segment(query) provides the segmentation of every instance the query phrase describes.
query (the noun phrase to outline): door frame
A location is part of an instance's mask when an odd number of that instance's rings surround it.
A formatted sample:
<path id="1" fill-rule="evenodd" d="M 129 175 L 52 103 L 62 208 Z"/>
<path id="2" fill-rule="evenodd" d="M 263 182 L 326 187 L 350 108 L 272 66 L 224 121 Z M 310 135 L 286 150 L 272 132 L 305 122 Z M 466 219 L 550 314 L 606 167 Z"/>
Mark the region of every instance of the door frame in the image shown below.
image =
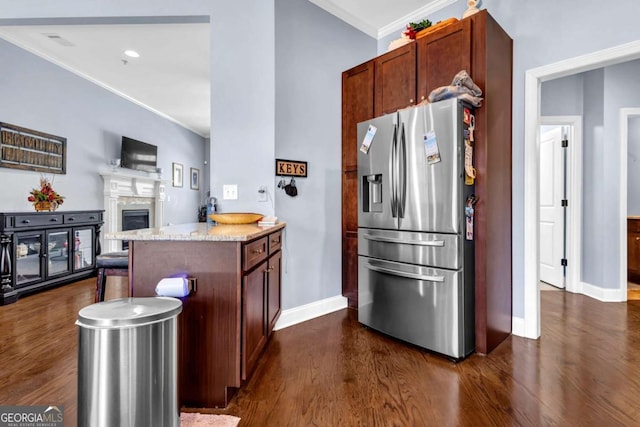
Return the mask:
<path id="1" fill-rule="evenodd" d="M 538 252 L 539 248 L 539 216 L 538 212 L 539 198 L 538 192 L 539 172 L 539 145 L 538 138 L 540 119 L 540 106 L 541 82 L 637 59 L 640 59 L 640 40 L 535 68 L 525 71 L 524 124 L 524 174 L 523 275 L 524 319 L 514 318 L 513 324 L 522 326 L 514 331 L 525 337 L 536 339 L 540 337 L 540 296 L 538 284 L 539 280 L 538 266 L 539 262 Z"/>
<path id="2" fill-rule="evenodd" d="M 582 189 L 582 116 L 540 116 L 540 125 L 552 125 L 568 127 L 567 168 L 566 174 L 567 180 L 566 186 L 567 190 L 566 197 L 568 201 L 567 212 L 567 223 L 565 224 L 566 250 L 565 256 L 567 260 L 567 264 L 564 290 L 575 293 L 581 293 L 581 259 L 582 223 L 581 219 Z M 538 162 L 539 160 L 539 138 L 538 140 Z"/>
<path id="3" fill-rule="evenodd" d="M 627 249 L 627 231 L 628 187 L 628 123 L 630 117 L 640 116 L 640 108 L 621 108 L 619 113 L 620 135 L 620 192 L 620 216 L 619 223 L 620 263 L 619 280 L 621 284 L 621 292 L 624 296 L 626 300 L 628 286 L 627 285 L 628 256 Z"/>

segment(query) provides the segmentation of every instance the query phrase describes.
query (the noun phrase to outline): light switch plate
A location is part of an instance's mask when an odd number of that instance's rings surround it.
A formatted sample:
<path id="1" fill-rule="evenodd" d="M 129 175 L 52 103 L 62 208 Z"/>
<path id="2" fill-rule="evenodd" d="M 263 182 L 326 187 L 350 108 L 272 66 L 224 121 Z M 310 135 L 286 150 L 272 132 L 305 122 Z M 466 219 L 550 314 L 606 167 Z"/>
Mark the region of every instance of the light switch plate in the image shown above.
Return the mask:
<path id="1" fill-rule="evenodd" d="M 238 192 L 237 185 L 233 184 L 235 185 L 223 185 L 223 200 L 237 200 L 238 198 Z"/>
<path id="2" fill-rule="evenodd" d="M 260 202 L 267 202 L 268 200 L 267 188 L 265 185 L 261 185 L 258 190 L 258 194 L 257 201 Z"/>

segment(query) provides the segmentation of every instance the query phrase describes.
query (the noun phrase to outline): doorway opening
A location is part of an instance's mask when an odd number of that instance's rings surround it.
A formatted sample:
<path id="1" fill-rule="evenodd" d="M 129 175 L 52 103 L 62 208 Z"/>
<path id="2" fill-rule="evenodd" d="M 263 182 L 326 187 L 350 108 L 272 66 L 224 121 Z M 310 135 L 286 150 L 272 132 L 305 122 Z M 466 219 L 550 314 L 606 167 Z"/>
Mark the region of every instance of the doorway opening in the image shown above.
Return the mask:
<path id="1" fill-rule="evenodd" d="M 523 249 L 524 297 L 524 319 L 519 335 L 530 338 L 537 339 L 540 335 L 539 253 L 539 158 L 540 92 L 541 82 L 640 58 L 640 40 L 630 43 L 529 70 L 525 73 L 524 168 L 524 245 Z M 575 245 L 575 239 L 569 236 L 568 241 L 570 246 Z M 623 260 L 625 251 L 621 253 L 620 260 L 622 266 Z M 620 229 L 626 231 L 626 224 L 621 224 Z M 626 209 L 620 213 L 626 215 Z M 579 229 L 576 238 L 581 235 Z M 624 278 L 626 288 L 626 271 Z M 624 264 L 626 269 L 626 258 Z"/>
<path id="2" fill-rule="evenodd" d="M 621 192 L 621 214 L 627 216 L 621 221 L 620 232 L 620 275 L 623 285 L 622 290 L 627 296 L 628 300 L 640 300 L 640 282 L 639 278 L 640 274 L 640 233 L 636 233 L 636 216 L 638 220 L 637 224 L 640 224 L 640 194 L 634 190 L 640 186 L 629 183 L 635 183 L 640 176 L 637 165 L 640 161 L 640 108 L 621 108 L 620 113 L 620 138 L 621 156 L 620 160 L 621 174 L 620 184 Z"/>

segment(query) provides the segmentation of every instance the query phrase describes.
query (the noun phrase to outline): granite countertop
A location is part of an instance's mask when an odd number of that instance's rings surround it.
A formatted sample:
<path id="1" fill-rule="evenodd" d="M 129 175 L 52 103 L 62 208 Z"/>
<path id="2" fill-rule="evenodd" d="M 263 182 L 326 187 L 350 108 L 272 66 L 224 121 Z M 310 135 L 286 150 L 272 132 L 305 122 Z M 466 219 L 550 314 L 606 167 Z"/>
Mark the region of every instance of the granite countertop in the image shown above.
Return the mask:
<path id="1" fill-rule="evenodd" d="M 636 220 L 640 219 L 640 215 L 631 215 L 627 217 L 627 219 Z"/>
<path id="2" fill-rule="evenodd" d="M 271 226 L 258 226 L 257 223 L 247 224 L 227 225 L 223 224 L 213 225 L 209 225 L 206 223 L 190 223 L 173 225 L 157 228 L 150 228 L 116 232 L 112 233 L 106 233 L 104 239 L 125 240 L 141 240 L 192 241 L 247 241 L 267 235 L 273 232 L 284 228 L 287 223 L 279 222 Z"/>

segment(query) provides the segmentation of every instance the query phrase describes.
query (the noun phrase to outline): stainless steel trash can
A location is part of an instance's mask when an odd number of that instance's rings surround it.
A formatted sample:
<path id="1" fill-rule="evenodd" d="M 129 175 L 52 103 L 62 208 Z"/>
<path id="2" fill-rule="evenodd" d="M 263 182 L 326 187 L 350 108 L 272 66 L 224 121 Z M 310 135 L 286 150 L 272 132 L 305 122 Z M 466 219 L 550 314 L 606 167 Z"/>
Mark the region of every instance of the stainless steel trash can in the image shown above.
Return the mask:
<path id="1" fill-rule="evenodd" d="M 156 426 L 179 427 L 180 417 L 177 393 L 177 316 L 183 310 L 180 299 L 164 297 L 126 298 L 97 303 L 81 309 L 76 323 L 79 327 L 78 379 L 78 427 L 133 427 Z"/>

